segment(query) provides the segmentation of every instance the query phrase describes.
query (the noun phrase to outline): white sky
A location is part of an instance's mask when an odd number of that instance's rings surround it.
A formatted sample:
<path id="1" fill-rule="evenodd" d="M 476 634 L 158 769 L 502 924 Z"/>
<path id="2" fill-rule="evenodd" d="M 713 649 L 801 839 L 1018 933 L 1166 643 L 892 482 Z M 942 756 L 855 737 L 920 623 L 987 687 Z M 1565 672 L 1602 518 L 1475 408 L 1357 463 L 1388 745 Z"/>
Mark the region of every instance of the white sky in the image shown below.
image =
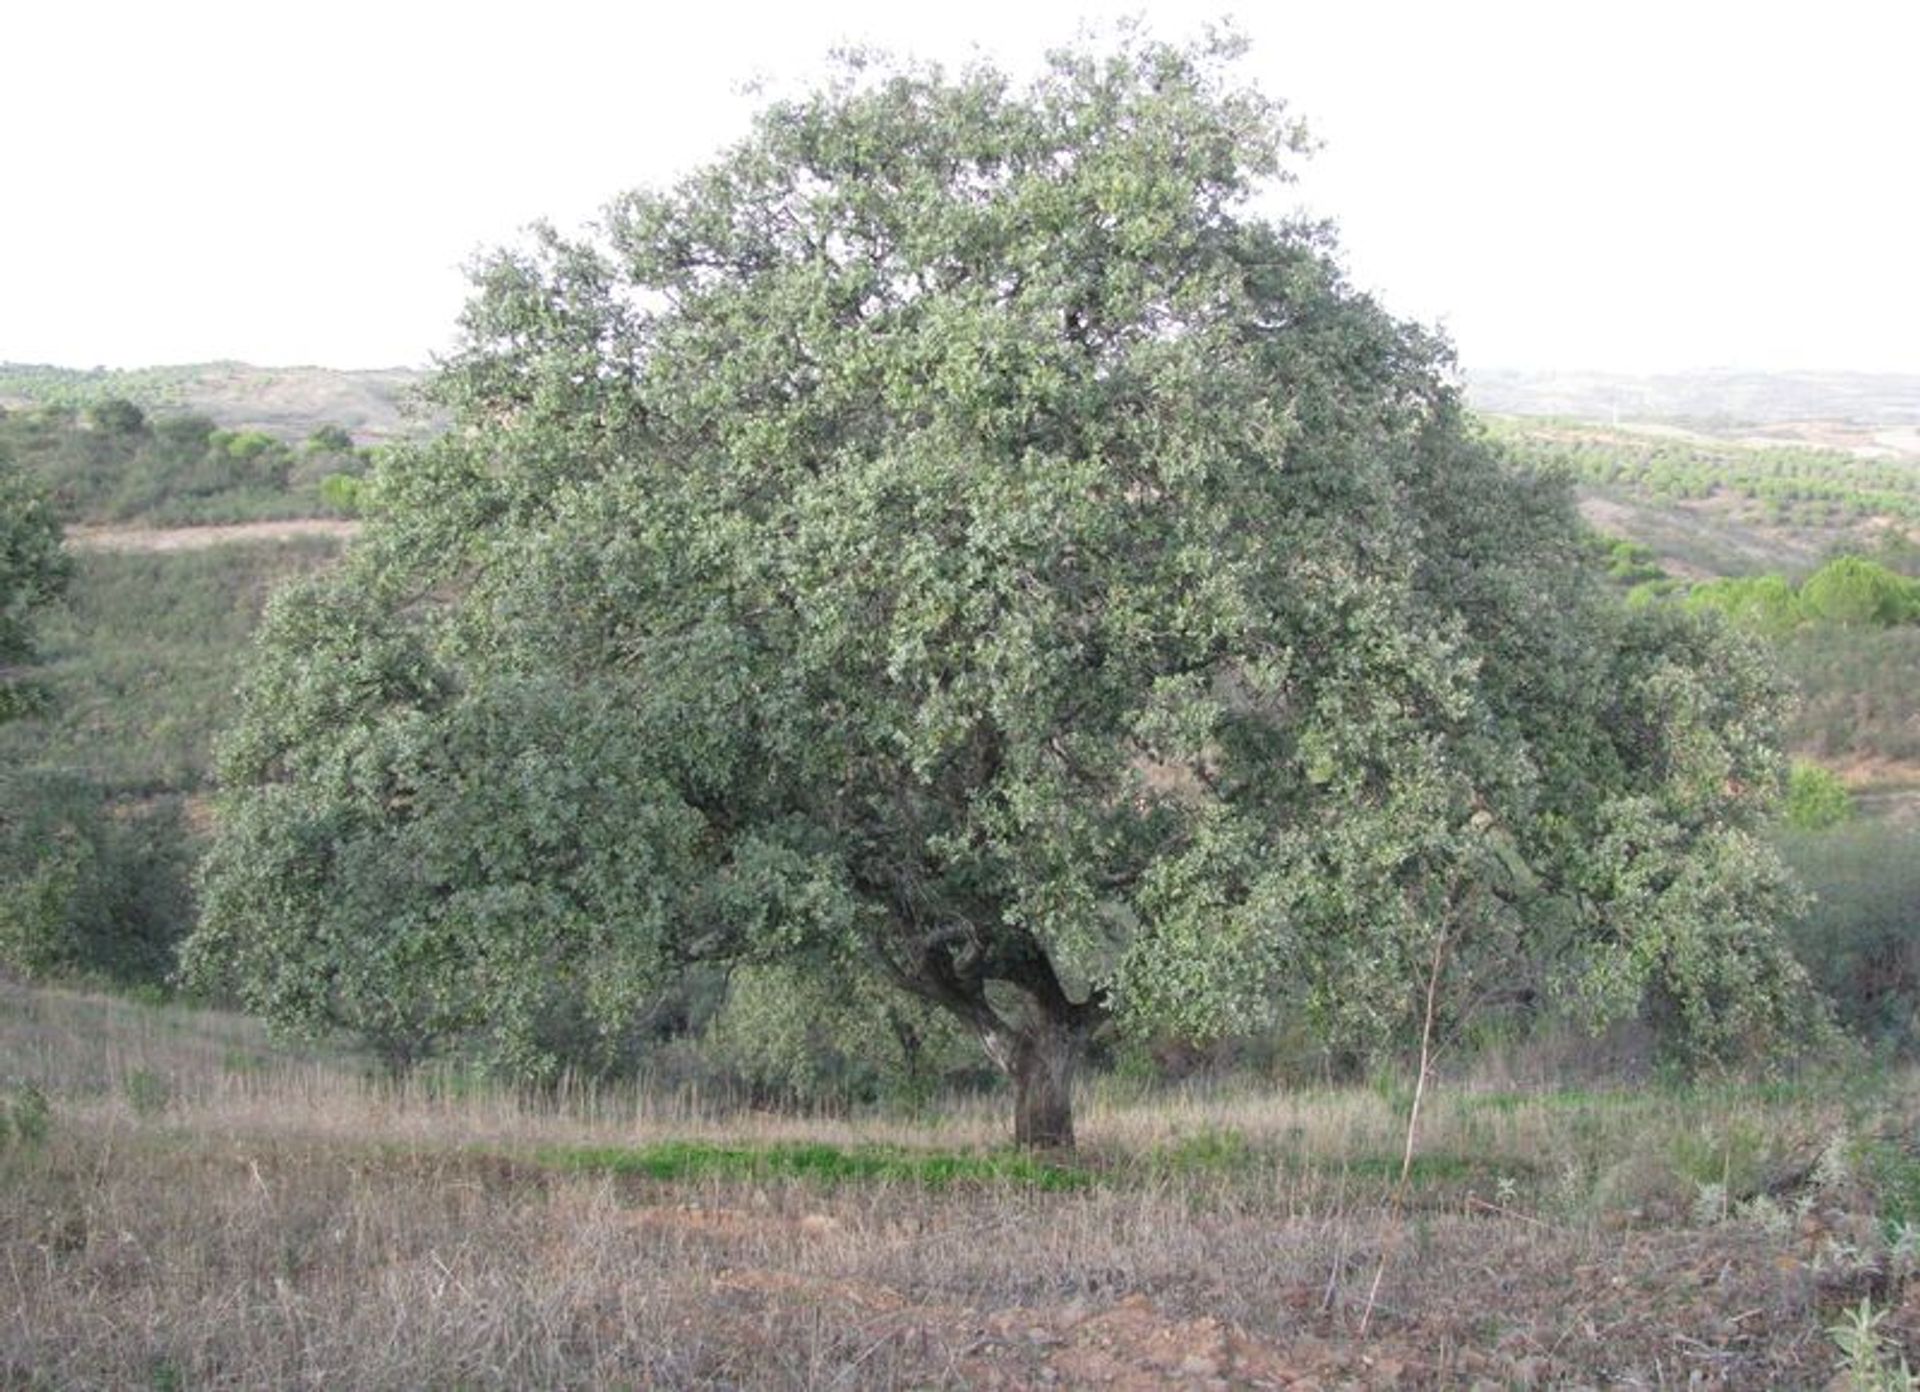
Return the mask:
<path id="1" fill-rule="evenodd" d="M 1203 7 L 1138 0 L 979 0 L 933 5 L 830 0 L 808 6 L 596 4 L 583 0 L 451 5 L 367 0 L 20 0 L 0 23 L 0 360 L 123 366 L 223 358 L 350 367 L 421 365 L 446 346 L 465 291 L 462 264 L 538 217 L 572 227 L 623 188 L 668 181 L 745 129 L 744 80 L 803 81 L 834 42 L 858 38 L 927 57 L 962 58 L 976 47 L 1016 68 L 1087 20 L 1143 12 L 1158 35 L 1184 38 L 1200 20 L 1232 12 L 1255 42 L 1248 69 L 1308 120 L 1324 143 L 1294 195 L 1339 223 L 1352 276 L 1398 313 L 1447 328 L 1466 366 L 1646 371 L 1710 366 L 1920 371 L 1920 0 L 1532 0 L 1528 3 L 1230 0 Z"/>

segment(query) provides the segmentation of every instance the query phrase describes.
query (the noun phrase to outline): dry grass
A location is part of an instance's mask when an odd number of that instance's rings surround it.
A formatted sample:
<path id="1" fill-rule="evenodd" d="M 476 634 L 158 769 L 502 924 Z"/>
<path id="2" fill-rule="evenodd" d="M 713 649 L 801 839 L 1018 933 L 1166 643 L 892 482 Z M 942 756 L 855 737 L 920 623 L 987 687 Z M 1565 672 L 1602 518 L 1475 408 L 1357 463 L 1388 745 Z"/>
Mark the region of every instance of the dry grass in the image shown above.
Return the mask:
<path id="1" fill-rule="evenodd" d="M 52 1099 L 47 1139 L 0 1146 L 0 1387 L 771 1386 L 1447 1386 L 1472 1384 L 1803 1386 L 1824 1382 L 1835 1353 L 1822 1328 L 1864 1292 L 1897 1305 L 1903 1272 L 1878 1248 L 1869 1179 L 1816 1164 L 1823 1151 L 1860 1157 L 1910 1099 L 1907 1081 L 1832 1099 L 1808 1090 L 1637 1095 L 1444 1091 L 1432 1100 L 1411 1216 L 1395 1222 L 1383 1202 L 1398 1155 L 1396 1099 L 1366 1090 L 1087 1098 L 1082 1127 L 1094 1184 L 1065 1194 L 1014 1183 L 819 1182 L 765 1177 L 673 1181 L 573 1173 L 551 1159 L 571 1146 L 798 1141 L 985 1152 L 1005 1134 L 1001 1107 L 977 1103 L 925 1120 L 881 1116 L 809 1120 L 733 1110 L 691 1095 L 584 1089 L 533 1108 L 497 1091 L 378 1087 L 341 1060 L 272 1050 L 244 1020 L 10 987 L 0 993 L 0 1069 Z M 1738 1196 L 1778 1190 L 1774 1218 L 1725 1221 L 1699 1204 L 1703 1182 Z M 1355 1337 L 1375 1266 L 1387 1265 L 1368 1339 Z M 1901 1306 L 1884 1328 L 1911 1333 L 1917 1311 Z"/>

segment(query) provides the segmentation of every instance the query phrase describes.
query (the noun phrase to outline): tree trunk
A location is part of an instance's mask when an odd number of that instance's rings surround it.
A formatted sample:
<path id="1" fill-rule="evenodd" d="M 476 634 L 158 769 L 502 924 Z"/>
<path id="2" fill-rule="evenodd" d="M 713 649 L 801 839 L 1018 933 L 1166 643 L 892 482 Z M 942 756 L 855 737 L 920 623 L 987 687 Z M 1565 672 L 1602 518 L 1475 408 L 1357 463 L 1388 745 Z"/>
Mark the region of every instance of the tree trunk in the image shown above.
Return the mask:
<path id="1" fill-rule="evenodd" d="M 1015 1144 L 1032 1149 L 1071 1149 L 1074 1145 L 1072 1089 L 1082 1046 L 1082 1032 L 1068 1024 L 1045 1019 L 1028 1027 L 1015 1038 L 1007 1064 L 1015 1089 Z"/>

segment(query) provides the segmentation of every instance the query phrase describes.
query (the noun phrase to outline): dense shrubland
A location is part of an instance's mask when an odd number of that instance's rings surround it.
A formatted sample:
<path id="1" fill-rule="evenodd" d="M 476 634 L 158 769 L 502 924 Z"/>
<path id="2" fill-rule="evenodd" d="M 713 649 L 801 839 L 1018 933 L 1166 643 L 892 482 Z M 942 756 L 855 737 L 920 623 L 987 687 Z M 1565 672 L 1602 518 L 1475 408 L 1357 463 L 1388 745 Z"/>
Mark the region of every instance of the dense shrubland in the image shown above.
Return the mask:
<path id="1" fill-rule="evenodd" d="M 203 418 L 162 417 L 152 421 L 123 401 L 107 398 L 82 415 L 60 408 L 0 413 L 0 501 L 13 538 L 0 547 L 12 568 L 32 557 L 14 532 L 36 525 L 40 579 L 0 586 L 0 704 L 23 718 L 0 722 L 0 970 L 35 979 L 87 980 L 163 990 L 175 970 L 174 949 L 194 917 L 191 878 L 201 839 L 189 801 L 206 783 L 214 733 L 227 720 L 237 663 L 270 587 L 296 573 L 332 562 L 338 548 L 324 541 L 158 552 L 56 551 L 57 521 L 145 523 L 312 513 L 310 483 L 325 470 L 365 467 L 342 431 L 323 431 L 297 449 L 267 437 L 216 431 Z M 23 644 L 29 600 L 33 651 Z"/>
<path id="2" fill-rule="evenodd" d="M 259 430 L 225 431 L 201 414 L 149 415 L 125 399 L 105 398 L 83 408 L 57 405 L 0 412 L 0 444 L 26 473 L 40 482 L 63 517 L 76 522 L 176 525 L 329 515 L 350 507 L 350 488 L 328 480 L 357 478 L 368 469 L 372 452 L 358 448 L 339 427 L 321 427 L 296 446 Z"/>

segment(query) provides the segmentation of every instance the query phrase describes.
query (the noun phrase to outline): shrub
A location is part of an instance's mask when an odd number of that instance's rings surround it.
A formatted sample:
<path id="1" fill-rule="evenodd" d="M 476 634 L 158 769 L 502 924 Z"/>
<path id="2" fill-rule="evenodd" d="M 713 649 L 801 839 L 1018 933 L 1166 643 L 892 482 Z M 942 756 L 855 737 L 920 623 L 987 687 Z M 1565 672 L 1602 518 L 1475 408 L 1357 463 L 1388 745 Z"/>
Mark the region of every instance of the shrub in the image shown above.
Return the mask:
<path id="1" fill-rule="evenodd" d="M 739 969 L 731 975 L 726 1002 L 709 1028 L 703 1046 L 710 1059 L 756 1092 L 801 1103 L 871 1101 L 886 1097 L 923 1098 L 941 1082 L 978 1071 L 977 1049 L 948 1018 L 920 1006 L 854 971 L 838 985 L 786 967 L 764 966 Z"/>
<path id="2" fill-rule="evenodd" d="M 1838 775 L 1820 765 L 1795 759 L 1790 770 L 1785 811 L 1786 823 L 1797 831 L 1820 831 L 1845 823 L 1854 814 L 1851 795 Z"/>
<path id="3" fill-rule="evenodd" d="M 1792 944 L 1817 985 L 1831 997 L 1842 1023 L 1871 1041 L 1908 1052 L 1920 1043 L 1914 1011 L 1920 1006 L 1920 854 L 1920 838 L 1913 830 L 1884 822 L 1857 822 L 1818 832 L 1795 832 L 1782 837 L 1783 852 L 1813 896 L 1813 903 L 1792 928 Z"/>
<path id="4" fill-rule="evenodd" d="M 1828 622 L 1847 625 L 1885 627 L 1905 623 L 1920 615 L 1920 586 L 1875 562 L 1852 556 L 1842 556 L 1826 564 L 1803 583 L 1799 599 L 1809 614 Z"/>
<path id="5" fill-rule="evenodd" d="M 1787 580 L 1777 574 L 1751 577 L 1718 579 L 1696 585 L 1689 593 L 1686 601 L 1690 607 L 1717 610 L 1733 622 L 1754 631 L 1772 635 L 1788 632 L 1806 620 L 1807 610 Z"/>
<path id="6" fill-rule="evenodd" d="M 189 853 L 178 807 L 168 802 L 110 813 L 92 784 L 63 775 L 27 772 L 0 779 L 0 805 L 11 809 L 0 821 L 0 966 L 30 979 L 89 978 L 125 985 L 164 982 L 173 967 L 173 946 L 190 925 Z"/>

